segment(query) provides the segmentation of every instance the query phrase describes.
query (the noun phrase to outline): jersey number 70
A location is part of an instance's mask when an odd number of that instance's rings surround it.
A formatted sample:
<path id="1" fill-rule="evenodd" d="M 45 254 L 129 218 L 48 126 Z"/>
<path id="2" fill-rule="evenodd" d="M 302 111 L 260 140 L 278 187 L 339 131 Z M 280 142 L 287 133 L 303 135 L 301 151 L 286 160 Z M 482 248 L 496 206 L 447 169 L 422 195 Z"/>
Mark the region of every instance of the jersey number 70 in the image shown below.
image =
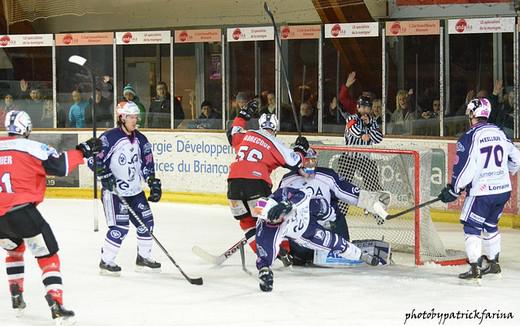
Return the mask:
<path id="1" fill-rule="evenodd" d="M 486 157 L 484 165 L 484 169 L 487 168 L 490 161 L 491 155 L 493 153 L 495 165 L 500 168 L 503 160 L 504 151 L 503 148 L 499 145 L 495 145 L 497 146 L 490 146 L 484 147 L 480 149 L 481 154 L 486 154 Z"/>

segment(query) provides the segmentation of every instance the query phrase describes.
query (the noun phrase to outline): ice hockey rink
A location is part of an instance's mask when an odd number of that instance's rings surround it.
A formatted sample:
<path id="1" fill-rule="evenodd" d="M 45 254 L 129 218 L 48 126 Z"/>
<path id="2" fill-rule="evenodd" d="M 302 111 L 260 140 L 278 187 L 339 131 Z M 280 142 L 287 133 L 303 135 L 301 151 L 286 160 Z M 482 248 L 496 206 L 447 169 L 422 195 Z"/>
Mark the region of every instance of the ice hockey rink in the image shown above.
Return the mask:
<path id="1" fill-rule="evenodd" d="M 520 325 L 520 230 L 502 229 L 502 250 L 501 263 L 504 277 L 499 280 L 483 279 L 481 286 L 460 283 L 456 274 L 466 270 L 468 266 L 442 267 L 431 264 L 419 267 L 406 263 L 406 256 L 396 260 L 403 262 L 385 267 L 366 266 L 344 269 L 300 268 L 284 269 L 280 263 L 274 266 L 275 279 L 273 293 L 263 293 L 259 289 L 257 280 L 241 270 L 239 253 L 233 256 L 221 266 L 213 267 L 193 254 L 191 249 L 195 244 L 214 254 L 220 254 L 242 237 L 238 224 L 231 216 L 226 206 L 167 203 L 152 204 L 155 220 L 155 235 L 190 277 L 204 277 L 204 286 L 190 285 L 157 246 L 154 247 L 154 257 L 163 264 L 162 274 L 144 274 L 134 272 L 136 249 L 135 231 L 132 227 L 117 258 L 123 270 L 120 278 L 99 276 L 100 249 L 106 229 L 104 217 L 100 215 L 100 232 L 93 232 L 93 201 L 48 199 L 39 207 L 50 224 L 59 242 L 65 293 L 65 306 L 75 311 L 78 325 L 92 326 L 97 325 L 245 325 L 252 326 L 278 325 L 404 325 L 442 325 L 442 319 L 406 319 L 406 314 L 426 312 L 449 313 L 483 311 L 513 314 L 514 319 L 445 319 L 444 325 Z M 0 325 L 53 325 L 40 280 L 40 271 L 34 259 L 26 252 L 25 300 L 28 306 L 23 317 L 17 318 L 12 310 L 5 273 L 0 274 Z M 463 235 L 459 224 L 439 225 L 440 236 L 448 247 L 463 249 Z M 253 254 L 247 250 L 247 267 L 256 274 Z M 0 269 L 6 270 L 3 257 Z"/>

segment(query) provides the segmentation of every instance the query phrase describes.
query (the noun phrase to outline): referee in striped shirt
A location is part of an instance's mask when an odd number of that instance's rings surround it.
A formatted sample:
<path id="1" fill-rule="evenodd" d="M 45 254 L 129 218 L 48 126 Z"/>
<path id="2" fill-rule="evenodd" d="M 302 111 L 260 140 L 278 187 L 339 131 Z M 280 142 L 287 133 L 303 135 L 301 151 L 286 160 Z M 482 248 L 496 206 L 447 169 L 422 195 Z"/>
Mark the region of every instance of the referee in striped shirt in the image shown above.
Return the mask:
<path id="1" fill-rule="evenodd" d="M 346 145 L 350 147 L 361 146 L 368 146 L 380 143 L 383 139 L 383 135 L 376 120 L 371 116 L 372 100 L 369 96 L 360 96 L 357 101 L 357 113 L 347 117 L 346 122 L 345 133 Z M 346 180 L 360 187 L 369 191 L 379 191 L 383 190 L 380 183 L 378 170 L 375 162 L 370 158 L 370 154 L 366 153 L 346 152 L 341 155 L 338 162 L 339 164 L 338 173 L 346 178 Z M 355 171 L 359 171 L 362 177 L 364 186 L 358 182 L 353 182 Z"/>

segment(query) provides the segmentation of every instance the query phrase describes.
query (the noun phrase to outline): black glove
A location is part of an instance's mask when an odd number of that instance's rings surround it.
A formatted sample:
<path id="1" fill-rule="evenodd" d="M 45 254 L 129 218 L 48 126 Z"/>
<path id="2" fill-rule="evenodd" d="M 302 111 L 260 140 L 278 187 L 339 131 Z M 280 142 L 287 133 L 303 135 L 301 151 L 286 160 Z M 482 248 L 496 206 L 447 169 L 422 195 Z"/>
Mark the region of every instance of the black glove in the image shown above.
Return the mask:
<path id="1" fill-rule="evenodd" d="M 85 158 L 89 158 L 98 153 L 101 149 L 102 145 L 101 141 L 97 138 L 92 137 L 88 140 L 77 145 L 76 149 L 80 150 Z"/>
<path id="2" fill-rule="evenodd" d="M 295 145 L 293 149 L 296 152 L 300 152 L 304 156 L 309 148 L 309 144 L 307 139 L 303 136 L 300 136 L 296 139 L 295 144 Z"/>
<path id="3" fill-rule="evenodd" d="M 238 114 L 238 115 L 248 121 L 249 120 L 250 120 L 254 113 L 257 111 L 258 105 L 257 101 L 253 99 L 254 100 L 251 100 L 243 107 L 241 109 Z"/>
<path id="4" fill-rule="evenodd" d="M 276 224 L 281 223 L 283 220 L 280 218 L 282 214 L 286 214 L 291 211 L 292 207 L 292 203 L 289 201 L 284 201 L 280 202 L 269 210 L 267 216 L 268 219 L 270 223 Z"/>
<path id="5" fill-rule="evenodd" d="M 150 194 L 148 198 L 149 201 L 154 202 L 158 202 L 161 198 L 162 194 L 161 185 L 161 180 L 153 177 L 149 177 L 147 181 L 148 185 L 150 189 Z"/>
<path id="6" fill-rule="evenodd" d="M 458 197 L 459 195 L 453 188 L 451 184 L 448 184 L 441 192 L 438 196 L 438 197 L 442 202 L 447 203 L 455 201 Z"/>
<path id="7" fill-rule="evenodd" d="M 103 188 L 109 191 L 113 191 L 116 188 L 117 184 L 116 178 L 114 176 L 111 171 L 107 170 L 100 170 L 96 173 L 98 177 L 101 182 Z"/>

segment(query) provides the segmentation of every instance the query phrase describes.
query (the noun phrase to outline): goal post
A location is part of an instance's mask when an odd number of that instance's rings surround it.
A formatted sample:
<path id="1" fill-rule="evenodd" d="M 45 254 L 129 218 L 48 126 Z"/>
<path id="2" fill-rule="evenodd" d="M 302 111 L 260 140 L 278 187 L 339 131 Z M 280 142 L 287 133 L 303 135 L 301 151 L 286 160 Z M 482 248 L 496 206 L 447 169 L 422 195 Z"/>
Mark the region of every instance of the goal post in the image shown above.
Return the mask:
<path id="1" fill-rule="evenodd" d="M 412 150 L 362 147 L 320 146 L 312 146 L 318 153 L 318 166 L 331 168 L 346 180 L 364 190 L 373 191 L 388 191 L 391 195 L 391 201 L 388 210 L 390 214 L 396 213 L 418 205 L 423 202 L 431 199 L 430 188 L 431 151 L 427 150 L 422 151 Z M 351 239 L 384 239 L 392 244 L 393 251 L 410 253 L 414 255 L 415 265 L 421 265 L 427 262 L 432 262 L 442 265 L 458 265 L 467 263 L 465 251 L 446 249 L 431 218 L 430 207 L 417 208 L 413 211 L 398 218 L 387 221 L 382 225 L 378 225 L 373 217 L 367 216 L 363 209 L 340 202 L 339 207 L 346 217 Z"/>

